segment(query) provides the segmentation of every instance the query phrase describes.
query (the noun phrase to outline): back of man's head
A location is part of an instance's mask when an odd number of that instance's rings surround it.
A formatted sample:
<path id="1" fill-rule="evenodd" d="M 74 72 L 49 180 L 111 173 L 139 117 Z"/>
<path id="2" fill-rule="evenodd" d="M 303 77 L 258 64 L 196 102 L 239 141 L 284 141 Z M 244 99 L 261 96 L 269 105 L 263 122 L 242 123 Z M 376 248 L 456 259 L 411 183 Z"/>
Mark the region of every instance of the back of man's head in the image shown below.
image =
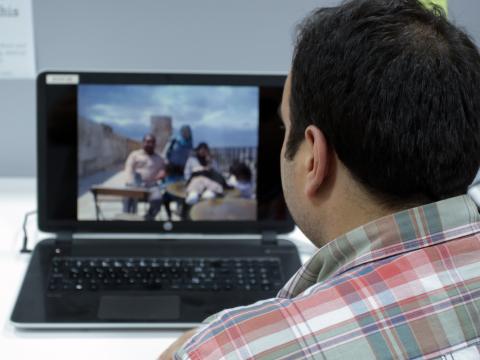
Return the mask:
<path id="1" fill-rule="evenodd" d="M 427 10 L 416 0 L 353 0 L 336 7 L 318 9 L 301 25 L 295 51 L 291 74 L 292 80 L 290 107 L 292 126 L 287 144 L 286 156 L 292 159 L 304 137 L 305 127 L 315 124 L 324 134 L 329 144 L 354 178 L 373 194 L 384 200 L 395 204 L 433 201 L 465 193 L 480 166 L 480 56 L 475 46 L 466 34 L 448 22 L 440 9 Z"/>

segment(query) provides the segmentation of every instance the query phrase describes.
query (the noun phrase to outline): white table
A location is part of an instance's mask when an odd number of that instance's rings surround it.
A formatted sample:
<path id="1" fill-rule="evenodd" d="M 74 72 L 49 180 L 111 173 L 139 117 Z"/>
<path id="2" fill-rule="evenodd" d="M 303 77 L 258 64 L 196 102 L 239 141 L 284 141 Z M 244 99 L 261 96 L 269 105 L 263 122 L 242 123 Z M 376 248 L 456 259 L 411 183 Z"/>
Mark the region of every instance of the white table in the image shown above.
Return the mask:
<path id="1" fill-rule="evenodd" d="M 67 331 L 63 330 L 33 331 L 17 330 L 9 322 L 10 315 L 31 255 L 19 253 L 23 239 L 22 225 L 25 212 L 36 209 L 36 201 L 35 178 L 0 178 L 0 324 L 1 328 L 0 343 L 0 359 L 7 359 L 102 359 L 154 359 L 174 341 L 181 333 L 180 331 L 152 330 L 119 330 L 111 331 L 85 330 Z M 314 249 L 298 229 L 289 236 L 299 247 L 304 261 Z M 36 216 L 29 223 L 28 230 L 30 237 L 29 248 L 33 247 L 34 243 L 44 238 L 47 234 L 41 234 L 36 227 Z"/>

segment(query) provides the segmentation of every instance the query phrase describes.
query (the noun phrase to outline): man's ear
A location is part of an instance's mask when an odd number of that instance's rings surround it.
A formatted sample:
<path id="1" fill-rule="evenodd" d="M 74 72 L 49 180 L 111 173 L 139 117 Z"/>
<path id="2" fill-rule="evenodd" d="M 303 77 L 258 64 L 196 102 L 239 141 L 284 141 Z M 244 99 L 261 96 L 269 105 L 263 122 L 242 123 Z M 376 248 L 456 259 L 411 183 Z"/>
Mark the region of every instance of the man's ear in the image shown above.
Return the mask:
<path id="1" fill-rule="evenodd" d="M 305 129 L 305 138 L 308 151 L 306 159 L 306 166 L 307 176 L 305 184 L 305 194 L 310 197 L 315 195 L 320 187 L 324 183 L 325 179 L 328 174 L 329 161 L 328 144 L 322 131 L 317 126 L 311 125 Z"/>

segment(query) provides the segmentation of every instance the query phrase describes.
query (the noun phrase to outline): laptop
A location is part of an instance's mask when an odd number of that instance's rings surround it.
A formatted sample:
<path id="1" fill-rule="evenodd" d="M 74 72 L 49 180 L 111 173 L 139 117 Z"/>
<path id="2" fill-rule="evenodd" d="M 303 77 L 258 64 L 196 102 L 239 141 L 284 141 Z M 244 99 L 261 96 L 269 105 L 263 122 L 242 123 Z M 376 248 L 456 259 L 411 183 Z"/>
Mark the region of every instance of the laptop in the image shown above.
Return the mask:
<path id="1" fill-rule="evenodd" d="M 38 220 L 40 230 L 56 234 L 36 244 L 11 317 L 14 325 L 21 328 L 187 328 L 197 325 L 209 316 L 222 310 L 273 297 L 301 265 L 296 246 L 282 235 L 292 231 L 294 227 L 283 198 L 280 178 L 279 157 L 283 136 L 278 115 L 285 75 L 104 73 L 96 72 L 44 72 L 37 77 L 38 149 Z"/>

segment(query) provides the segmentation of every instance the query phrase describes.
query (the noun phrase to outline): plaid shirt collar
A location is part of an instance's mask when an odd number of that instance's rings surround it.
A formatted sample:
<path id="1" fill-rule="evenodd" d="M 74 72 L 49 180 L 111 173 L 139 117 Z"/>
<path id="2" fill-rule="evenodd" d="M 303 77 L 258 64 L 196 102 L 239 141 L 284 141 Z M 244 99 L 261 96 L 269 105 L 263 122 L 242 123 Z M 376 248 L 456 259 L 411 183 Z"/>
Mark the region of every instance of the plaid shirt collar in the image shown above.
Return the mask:
<path id="1" fill-rule="evenodd" d="M 355 229 L 344 235 L 333 240 L 318 250 L 312 257 L 283 288 L 279 293 L 278 297 L 289 298 L 297 296 L 311 286 L 363 264 L 412 251 L 461 237 L 480 231 L 480 215 L 475 204 L 469 197 L 465 195 L 414 208 L 393 214 L 379 219 Z"/>

